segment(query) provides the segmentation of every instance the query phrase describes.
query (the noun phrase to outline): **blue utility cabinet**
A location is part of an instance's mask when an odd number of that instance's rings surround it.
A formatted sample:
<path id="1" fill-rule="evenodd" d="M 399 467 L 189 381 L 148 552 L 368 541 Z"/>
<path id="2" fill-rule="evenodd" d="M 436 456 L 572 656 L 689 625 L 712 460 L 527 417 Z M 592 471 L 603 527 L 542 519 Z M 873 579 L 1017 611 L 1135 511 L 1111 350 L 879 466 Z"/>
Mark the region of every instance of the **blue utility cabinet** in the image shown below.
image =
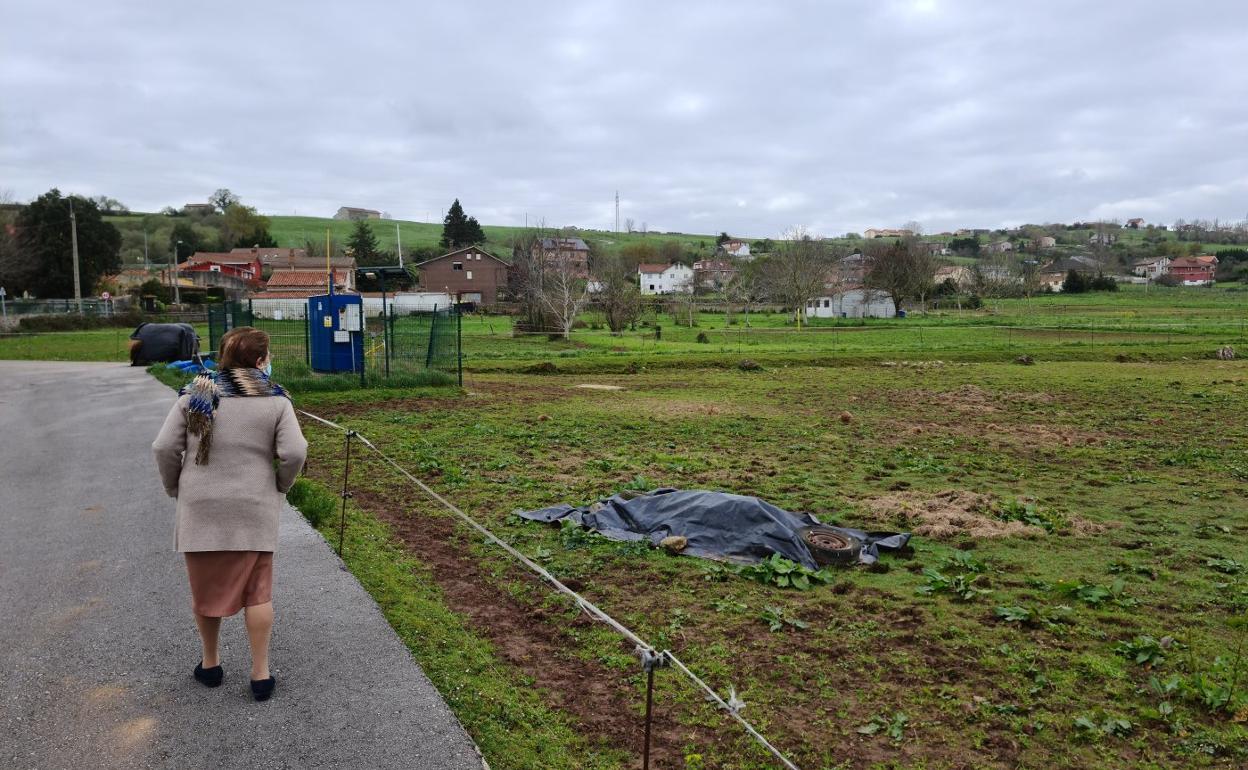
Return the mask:
<path id="1" fill-rule="evenodd" d="M 350 294 L 329 294 L 309 297 L 308 308 L 309 339 L 311 351 L 311 367 L 313 371 L 323 373 L 358 372 L 363 370 L 363 308 L 361 296 Z"/>

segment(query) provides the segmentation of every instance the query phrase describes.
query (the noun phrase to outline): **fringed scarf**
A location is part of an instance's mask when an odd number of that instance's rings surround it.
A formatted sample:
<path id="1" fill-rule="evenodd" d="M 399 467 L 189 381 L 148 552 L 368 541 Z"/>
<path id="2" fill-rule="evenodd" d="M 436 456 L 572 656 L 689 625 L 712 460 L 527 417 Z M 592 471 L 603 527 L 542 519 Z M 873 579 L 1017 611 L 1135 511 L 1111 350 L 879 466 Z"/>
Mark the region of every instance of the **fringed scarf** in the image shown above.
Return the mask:
<path id="1" fill-rule="evenodd" d="M 200 439 L 195 459 L 196 465 L 207 464 L 211 447 L 214 414 L 221 397 L 280 396 L 289 398 L 287 391 L 281 386 L 272 382 L 261 370 L 254 368 L 227 368 L 215 373 L 206 373 L 198 375 L 187 385 L 180 390 L 180 395 L 190 395 L 187 406 L 187 421 L 188 431 Z"/>

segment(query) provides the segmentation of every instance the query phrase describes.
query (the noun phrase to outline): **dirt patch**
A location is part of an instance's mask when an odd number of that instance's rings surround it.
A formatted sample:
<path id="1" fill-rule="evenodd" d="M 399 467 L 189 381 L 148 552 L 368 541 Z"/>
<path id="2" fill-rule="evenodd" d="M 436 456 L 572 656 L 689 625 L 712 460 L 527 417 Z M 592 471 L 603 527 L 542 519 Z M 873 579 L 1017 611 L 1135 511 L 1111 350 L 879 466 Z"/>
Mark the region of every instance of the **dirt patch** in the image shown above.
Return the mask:
<path id="1" fill-rule="evenodd" d="M 938 406 L 966 413 L 993 413 L 1002 411 L 1012 405 L 1034 405 L 1053 404 L 1056 400 L 1051 394 L 1039 392 L 1014 392 L 1003 394 L 993 393 L 973 384 L 965 384 L 951 391 L 920 391 L 907 395 L 907 398 L 919 402 Z"/>
<path id="2" fill-rule="evenodd" d="M 997 500 L 992 496 L 963 490 L 947 490 L 934 495 L 917 492 L 895 492 L 863 502 L 867 509 L 880 520 L 895 521 L 908 527 L 915 535 L 937 539 L 954 539 L 968 536 L 979 539 L 1009 537 L 1036 538 L 1047 535 L 1043 528 L 1014 521 L 1004 521 L 996 517 Z"/>
<path id="3" fill-rule="evenodd" d="M 499 656 L 531 678 L 552 705 L 571 716 L 582 734 L 604 736 L 612 745 L 630 747 L 640 757 L 643 735 L 633 690 L 626 678 L 634 672 L 621 672 L 568 654 L 577 647 L 566 627 L 583 627 L 595 623 L 583 614 L 570 621 L 552 617 L 550 609 L 528 606 L 495 586 L 489 570 L 473 559 L 469 548 L 455 545 L 461 541 L 454 519 L 448 517 L 402 514 L 411 507 L 387 494 L 357 491 L 356 502 L 385 521 L 412 554 L 429 567 L 449 607 L 464 618 L 474 632 L 490 640 Z M 669 718 L 655 721 L 652 736 L 652 756 L 657 760 L 654 767 L 679 767 L 683 747 L 692 739 L 707 747 L 720 746 L 723 738 L 712 732 L 689 727 Z M 509 579 L 521 579 L 518 568 L 508 568 Z M 633 648 L 621 639 L 620 650 L 631 654 Z"/>
<path id="4" fill-rule="evenodd" d="M 622 386 L 606 384 L 590 383 L 583 383 L 575 386 L 576 388 L 581 389 L 605 391 L 620 391 L 625 389 Z"/>

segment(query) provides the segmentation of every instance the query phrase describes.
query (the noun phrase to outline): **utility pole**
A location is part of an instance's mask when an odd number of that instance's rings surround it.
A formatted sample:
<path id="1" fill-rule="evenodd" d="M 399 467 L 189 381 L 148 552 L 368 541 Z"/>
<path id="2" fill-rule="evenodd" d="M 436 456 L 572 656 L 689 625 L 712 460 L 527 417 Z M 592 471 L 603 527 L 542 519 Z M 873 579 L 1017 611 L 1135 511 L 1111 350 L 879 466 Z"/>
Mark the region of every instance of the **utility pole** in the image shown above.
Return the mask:
<path id="1" fill-rule="evenodd" d="M 619 197 L 618 190 L 616 190 L 615 195 L 615 215 L 614 232 L 618 234 L 620 226 L 619 213 Z"/>
<path id="2" fill-rule="evenodd" d="M 79 256 L 76 229 L 76 216 L 73 207 L 73 199 L 71 195 L 69 199 L 71 222 L 71 230 L 73 273 L 74 294 L 77 307 L 77 311 L 79 315 L 83 315 L 83 309 L 80 280 Z"/>
<path id="3" fill-rule="evenodd" d="M 180 288 L 177 276 L 178 268 L 179 248 L 183 241 L 177 239 L 174 244 L 171 263 L 170 276 L 174 291 L 174 301 L 176 305 L 180 305 Z"/>
<path id="4" fill-rule="evenodd" d="M 144 266 L 146 271 L 150 270 L 150 263 L 148 249 L 148 234 L 145 228 L 144 233 L 144 251 L 145 259 Z"/>
<path id="5" fill-rule="evenodd" d="M 401 269 L 403 266 L 403 259 L 401 245 L 401 231 L 398 223 L 396 221 L 396 236 L 398 259 L 398 264 Z"/>

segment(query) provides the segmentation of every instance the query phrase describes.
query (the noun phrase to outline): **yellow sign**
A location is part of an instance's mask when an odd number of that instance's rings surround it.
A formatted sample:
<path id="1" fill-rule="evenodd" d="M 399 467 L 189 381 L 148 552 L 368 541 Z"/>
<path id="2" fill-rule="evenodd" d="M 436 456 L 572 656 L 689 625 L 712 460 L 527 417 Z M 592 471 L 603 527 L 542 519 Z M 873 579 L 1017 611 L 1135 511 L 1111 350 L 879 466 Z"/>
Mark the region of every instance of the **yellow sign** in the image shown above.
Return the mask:
<path id="1" fill-rule="evenodd" d="M 326 314 L 323 318 L 323 324 L 324 328 L 332 328 L 332 316 Z"/>

